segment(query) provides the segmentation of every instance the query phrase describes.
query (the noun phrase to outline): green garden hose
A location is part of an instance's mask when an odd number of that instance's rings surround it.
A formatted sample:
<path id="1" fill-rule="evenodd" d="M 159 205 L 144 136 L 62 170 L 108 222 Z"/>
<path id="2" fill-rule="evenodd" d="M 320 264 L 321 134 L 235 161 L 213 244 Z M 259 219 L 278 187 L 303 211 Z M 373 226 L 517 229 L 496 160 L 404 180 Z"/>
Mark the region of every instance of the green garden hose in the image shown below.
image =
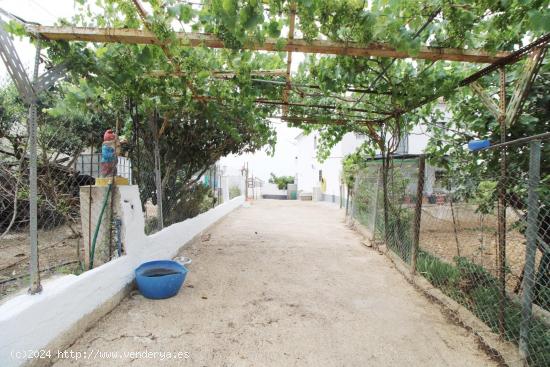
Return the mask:
<path id="1" fill-rule="evenodd" d="M 102 206 L 96 226 L 92 242 L 91 247 L 89 258 L 89 269 L 93 269 L 93 262 L 95 253 L 95 249 L 96 243 L 104 212 L 107 205 L 108 200 L 112 187 L 112 183 L 108 184 L 108 188 L 104 198 Z"/>

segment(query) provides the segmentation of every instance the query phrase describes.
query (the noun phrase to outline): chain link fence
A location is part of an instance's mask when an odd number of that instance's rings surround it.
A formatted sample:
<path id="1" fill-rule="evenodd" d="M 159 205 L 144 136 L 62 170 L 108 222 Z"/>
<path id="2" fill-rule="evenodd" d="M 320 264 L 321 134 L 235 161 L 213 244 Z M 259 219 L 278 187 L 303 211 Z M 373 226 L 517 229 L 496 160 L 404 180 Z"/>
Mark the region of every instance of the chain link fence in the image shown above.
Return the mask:
<path id="1" fill-rule="evenodd" d="M 369 161 L 365 168 L 356 173 L 348 211 L 353 220 L 363 225 L 368 231 L 374 244 L 385 245 L 414 270 L 447 295 L 468 309 L 504 339 L 518 345 L 520 355 L 529 366 L 550 366 L 550 190 L 548 186 L 547 157 L 543 156 L 542 175 L 537 175 L 541 165 L 540 149 L 532 143 L 515 149 L 524 149 L 527 155 L 533 148 L 527 170 L 516 168 L 510 175 L 480 173 L 472 177 L 445 171 L 427 164 L 422 170 L 419 158 L 393 159 L 388 162 L 387 177 L 384 179 L 384 166 L 381 160 Z M 422 189 L 422 195 L 417 194 L 419 184 Z"/>
<path id="2" fill-rule="evenodd" d="M 40 257 L 39 270 L 42 277 L 58 273 L 80 273 L 82 234 L 80 212 L 79 186 L 86 183 L 87 177 L 65 165 L 45 160 L 38 160 L 38 198 L 37 202 L 38 214 L 38 249 Z M 29 226 L 29 191 L 28 158 L 0 153 L 0 298 L 28 286 L 29 282 L 30 239 Z"/>
<path id="3" fill-rule="evenodd" d="M 155 172 L 145 171 L 135 171 L 136 183 L 139 188 L 145 219 L 145 230 L 147 234 L 152 234 L 169 225 L 190 218 L 215 207 L 233 198 L 244 194 L 244 178 L 240 175 L 228 175 L 217 165 L 213 165 L 200 176 L 194 176 L 192 184 L 184 183 L 179 179 L 177 173 L 172 177 L 165 178 L 161 172 L 159 185 Z M 157 192 L 161 191 L 162 203 L 159 202 Z"/>
<path id="4" fill-rule="evenodd" d="M 385 180 L 382 160 L 374 160 L 368 163 L 366 168 L 357 173 L 353 186 L 351 205 L 351 213 L 354 219 L 367 228 L 372 236 L 371 240 L 379 244 L 385 244 L 397 254 L 406 262 L 410 262 L 412 239 L 412 228 L 414 212 L 414 204 L 416 200 L 416 192 L 418 163 L 418 159 L 395 159 L 390 162 L 387 178 Z M 387 200 L 385 200 L 384 183 L 387 179 L 386 190 Z"/>
<path id="5" fill-rule="evenodd" d="M 65 157 L 61 162 L 50 159 L 46 154 L 38 158 L 38 196 L 37 200 L 38 214 L 38 244 L 39 274 L 42 279 L 58 274 L 79 274 L 88 269 L 98 266 L 124 254 L 124 247 L 121 240 L 121 216 L 118 212 L 119 193 L 116 185 L 95 186 L 100 170 L 100 154 L 93 151 L 80 154 L 72 161 Z M 243 194 L 244 182 L 242 175 L 229 176 L 215 164 L 200 175 L 194 176 L 192 184 L 184 184 L 177 174 L 161 178 L 162 207 L 163 221 L 159 219 L 160 210 L 157 192 L 157 177 L 154 170 L 139 170 L 128 157 L 118 157 L 117 175 L 126 178 L 129 183 L 138 184 L 145 221 L 145 231 L 149 235 L 171 224 L 193 217 L 214 207 L 225 201 Z M 0 299 L 28 288 L 30 280 L 29 264 L 31 257 L 30 245 L 29 206 L 29 160 L 23 149 L 21 156 L 0 152 Z M 142 160 L 149 157 L 141 155 Z"/>

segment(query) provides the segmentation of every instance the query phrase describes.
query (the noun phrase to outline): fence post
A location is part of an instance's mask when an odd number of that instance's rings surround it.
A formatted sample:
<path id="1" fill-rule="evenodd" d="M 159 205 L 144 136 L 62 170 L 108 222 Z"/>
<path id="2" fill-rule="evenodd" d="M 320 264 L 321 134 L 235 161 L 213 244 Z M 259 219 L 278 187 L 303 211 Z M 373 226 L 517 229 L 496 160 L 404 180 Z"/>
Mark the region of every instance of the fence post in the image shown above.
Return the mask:
<path id="1" fill-rule="evenodd" d="M 249 185 L 248 183 L 249 179 L 248 162 L 246 163 L 245 174 L 245 188 L 244 186 L 245 201 L 248 201 L 248 191 Z"/>
<path id="2" fill-rule="evenodd" d="M 389 247 L 389 232 L 388 228 L 389 220 L 389 202 L 388 191 L 389 161 L 388 163 L 389 156 L 386 152 L 382 152 L 382 174 L 383 196 L 383 205 L 384 211 L 383 209 L 384 221 L 384 241 L 387 250 Z"/>
<path id="3" fill-rule="evenodd" d="M 376 182 L 374 186 L 375 193 L 374 196 L 373 210 L 372 229 L 372 236 L 371 240 L 376 242 L 377 238 L 377 231 L 378 221 L 380 220 L 379 215 L 379 199 L 380 189 L 382 186 L 381 167 L 377 167 Z"/>
<path id="4" fill-rule="evenodd" d="M 346 190 L 345 188 L 346 196 L 346 218 L 349 214 L 349 194 L 350 190 L 349 184 L 346 184 Z"/>
<path id="5" fill-rule="evenodd" d="M 530 146 L 529 173 L 528 194 L 528 206 L 526 235 L 527 243 L 525 258 L 525 266 L 523 282 L 522 313 L 521 311 L 522 318 L 520 326 L 520 332 L 519 351 L 525 365 L 527 365 L 528 351 L 529 328 L 532 311 L 533 289 L 535 281 L 534 278 L 535 259 L 537 247 L 538 218 L 539 214 L 538 192 L 537 192 L 540 179 L 541 141 L 531 141 Z"/>
<path id="6" fill-rule="evenodd" d="M 498 274 L 500 291 L 499 304 L 499 314 L 498 318 L 499 330 L 500 335 L 504 337 L 506 328 L 505 321 L 506 293 L 506 180 L 507 176 L 506 157 L 506 146 L 500 149 L 500 176 L 498 182 Z M 506 139 L 506 97 L 505 90 L 506 76 L 504 66 L 499 69 L 500 73 L 500 95 L 499 108 L 500 114 L 498 119 L 500 128 L 500 138 L 501 143 L 505 143 Z"/>
<path id="7" fill-rule="evenodd" d="M 29 108 L 28 134 L 29 144 L 29 220 L 30 254 L 30 284 L 29 293 L 33 294 L 41 292 L 42 288 L 40 282 L 39 262 L 37 230 L 37 203 L 38 197 L 37 176 L 37 102 L 34 98 Z M 35 61 L 33 73 L 33 81 L 36 82 L 38 78 L 38 71 L 40 59 L 40 48 L 41 50 L 40 40 L 37 40 L 36 49 Z"/>
<path id="8" fill-rule="evenodd" d="M 350 213 L 350 220 L 348 224 L 353 225 L 356 219 L 356 206 L 357 194 L 359 186 L 359 175 L 356 175 L 355 177 L 352 194 L 350 198 L 351 198 L 351 203 L 350 210 L 349 215 Z"/>
<path id="9" fill-rule="evenodd" d="M 419 241 L 421 221 L 421 216 L 423 193 L 424 189 L 425 171 L 425 155 L 421 154 L 419 158 L 418 174 L 417 191 L 416 197 L 415 212 L 413 234 L 413 242 L 411 250 L 411 275 L 416 273 L 417 260 L 417 256 L 419 247 Z"/>
<path id="10" fill-rule="evenodd" d="M 155 182 L 157 198 L 157 210 L 158 230 L 162 230 L 164 225 L 163 214 L 163 197 L 162 186 L 161 165 L 160 158 L 159 137 L 159 133 L 157 125 L 157 113 L 156 108 L 151 117 L 151 129 L 153 133 L 154 147 L 154 164 Z"/>
<path id="11" fill-rule="evenodd" d="M 159 150 L 158 139 L 155 139 L 154 146 L 155 171 L 155 179 L 157 198 L 157 209 L 158 229 L 162 231 L 164 222 L 163 219 L 163 203 L 162 182 L 160 166 L 160 154 Z"/>

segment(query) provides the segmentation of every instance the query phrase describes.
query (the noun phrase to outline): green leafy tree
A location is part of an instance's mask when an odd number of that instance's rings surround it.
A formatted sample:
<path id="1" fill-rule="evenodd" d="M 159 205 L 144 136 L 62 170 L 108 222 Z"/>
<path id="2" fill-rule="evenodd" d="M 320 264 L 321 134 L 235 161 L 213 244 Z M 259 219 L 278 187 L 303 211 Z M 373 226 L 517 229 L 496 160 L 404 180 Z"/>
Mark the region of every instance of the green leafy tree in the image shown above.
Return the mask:
<path id="1" fill-rule="evenodd" d="M 294 177 L 290 176 L 277 176 L 273 173 L 271 173 L 271 176 L 269 180 L 269 183 L 276 184 L 279 190 L 286 190 L 288 185 L 289 184 L 293 184 L 294 182 Z"/>
<path id="2" fill-rule="evenodd" d="M 25 126 L 26 118 L 28 111 L 20 99 L 14 84 L 7 84 L 0 88 L 0 153 L 4 156 L 19 159 L 23 156 L 25 150 L 27 134 Z"/>
<path id="3" fill-rule="evenodd" d="M 173 21 L 188 22 L 198 16 L 195 11 L 175 2 L 168 2 L 162 6 L 152 1 L 153 13 L 147 25 L 157 37 L 170 43 L 167 47 L 112 44 L 91 47 L 83 43 L 54 42 L 48 45 L 48 56 L 51 63 L 64 62 L 69 66 L 70 76 L 62 88 L 63 97 L 49 110 L 49 116 L 61 119 L 86 117 L 96 131 L 94 136 L 99 137 L 107 126 L 118 130 L 127 142 L 125 150 L 133 162 L 134 176 L 139 182 L 142 202 L 150 200 L 156 203 L 157 195 L 154 183 L 155 160 L 153 150 L 158 147 L 162 180 L 164 216 L 167 224 L 182 220 L 193 212 L 188 206 L 202 202 L 205 192 L 199 185 L 200 177 L 224 155 L 252 152 L 264 148 L 271 152 L 275 142 L 275 132 L 267 119 L 274 111 L 273 107 L 254 104 L 257 97 L 273 97 L 274 91 L 253 86 L 251 71 L 279 68 L 283 65 L 281 55 L 256 54 L 246 51 L 240 52 L 187 47 L 174 42 L 174 32 L 169 22 Z M 79 24 L 114 25 L 120 27 L 137 27 L 134 6 L 128 7 L 126 2 L 99 2 L 104 12 L 95 14 L 84 5 L 84 10 L 72 21 Z M 216 73 L 225 71 L 230 77 L 218 78 Z M 197 200 L 191 200 L 188 195 L 197 196 Z"/>

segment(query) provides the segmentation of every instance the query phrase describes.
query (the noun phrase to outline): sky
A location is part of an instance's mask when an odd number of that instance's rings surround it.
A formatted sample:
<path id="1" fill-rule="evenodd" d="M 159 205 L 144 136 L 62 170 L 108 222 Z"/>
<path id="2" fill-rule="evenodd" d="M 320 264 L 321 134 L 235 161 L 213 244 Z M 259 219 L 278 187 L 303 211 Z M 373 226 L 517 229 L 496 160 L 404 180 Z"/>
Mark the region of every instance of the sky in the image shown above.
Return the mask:
<path id="1" fill-rule="evenodd" d="M 245 162 L 248 162 L 251 173 L 267 182 L 271 172 L 277 175 L 294 175 L 294 165 L 295 150 L 294 139 L 301 131 L 300 129 L 287 127 L 285 123 L 276 118 L 272 123 L 277 132 L 277 143 L 273 157 L 267 155 L 264 150 L 252 154 L 224 157 L 220 162 L 222 166 L 226 166 L 229 172 L 234 172 L 241 168 Z M 58 18 L 71 18 L 76 10 L 74 0 L 0 0 L 0 8 L 20 17 L 27 21 L 36 22 L 45 25 L 53 25 Z M 14 44 L 21 60 L 30 77 L 35 55 L 35 49 L 27 39 L 14 39 Z M 292 72 L 296 72 L 298 65 L 304 58 L 303 53 L 293 53 Z M 3 83 L 8 80 L 9 76 L 4 64 L 0 61 L 0 79 Z M 283 29 L 283 35 L 287 31 Z"/>

